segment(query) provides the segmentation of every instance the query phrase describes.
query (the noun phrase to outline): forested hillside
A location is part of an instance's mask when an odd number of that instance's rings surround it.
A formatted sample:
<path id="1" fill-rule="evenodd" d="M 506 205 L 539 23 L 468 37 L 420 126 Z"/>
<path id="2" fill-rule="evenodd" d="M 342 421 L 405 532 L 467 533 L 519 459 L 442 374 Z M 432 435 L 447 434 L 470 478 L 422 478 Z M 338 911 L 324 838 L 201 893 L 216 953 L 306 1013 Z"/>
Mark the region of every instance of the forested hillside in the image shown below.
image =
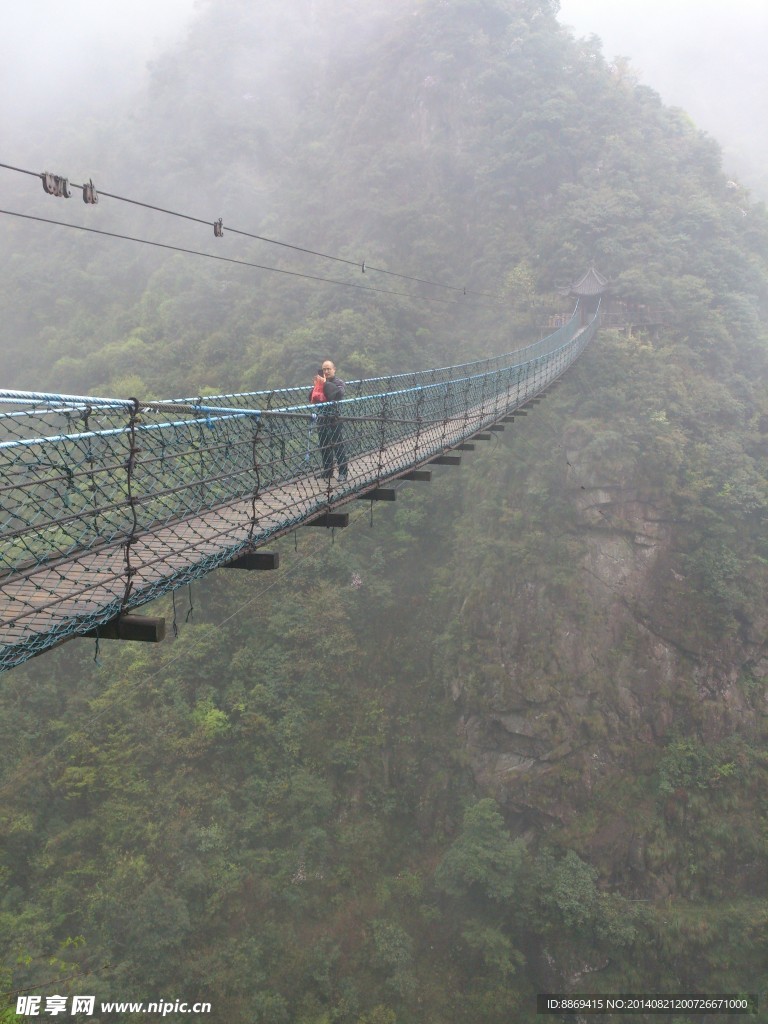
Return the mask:
<path id="1" fill-rule="evenodd" d="M 498 440 L 420 490 L 401 488 L 395 508 L 361 513 L 341 536 L 306 531 L 282 544 L 282 570 L 267 582 L 219 572 L 158 605 L 179 633 L 160 647 L 74 641 L 0 677 L 0 988 L 11 993 L 92 994 L 98 999 L 211 1001 L 209 1020 L 288 1024 L 500 1024 L 535 1021 L 537 992 L 757 992 L 768 1000 L 766 783 L 768 424 L 768 216 L 726 180 L 715 143 L 556 22 L 556 3 L 545 0 L 209 0 L 183 46 L 155 63 L 145 92 L 105 123 L 63 122 L 60 149 L 34 158 L 114 194 L 225 225 L 225 233 L 105 196 L 95 208 L 45 196 L 34 179 L 4 172 L 5 208 L 341 282 L 324 283 L 10 217 L 0 220 L 7 262 L 0 281 L 2 386 L 147 398 L 309 383 L 319 358 L 333 357 L 343 378 L 419 368 L 505 351 L 535 339 L 548 316 L 566 309 L 556 289 L 595 265 L 609 277 L 614 301 L 663 311 L 663 326 L 651 333 L 604 330 L 551 396 Z M 235 234 L 229 227 L 405 275 L 392 278 Z M 460 286 L 458 293 L 405 278 Z"/>

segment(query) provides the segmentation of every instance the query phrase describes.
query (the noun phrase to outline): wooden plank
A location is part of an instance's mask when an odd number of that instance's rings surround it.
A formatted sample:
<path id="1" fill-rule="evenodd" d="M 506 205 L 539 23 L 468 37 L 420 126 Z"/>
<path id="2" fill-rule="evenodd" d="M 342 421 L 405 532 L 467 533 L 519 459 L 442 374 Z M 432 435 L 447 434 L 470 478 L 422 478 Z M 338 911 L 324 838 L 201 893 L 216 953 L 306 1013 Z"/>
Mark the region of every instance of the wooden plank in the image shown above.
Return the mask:
<path id="1" fill-rule="evenodd" d="M 444 454 L 435 457 L 430 460 L 430 464 L 443 465 L 449 465 L 456 466 L 461 464 L 461 456 L 457 456 Z"/>
<path id="2" fill-rule="evenodd" d="M 420 482 L 431 482 L 432 474 L 430 470 L 413 470 L 403 475 L 400 479 L 407 481 Z"/>

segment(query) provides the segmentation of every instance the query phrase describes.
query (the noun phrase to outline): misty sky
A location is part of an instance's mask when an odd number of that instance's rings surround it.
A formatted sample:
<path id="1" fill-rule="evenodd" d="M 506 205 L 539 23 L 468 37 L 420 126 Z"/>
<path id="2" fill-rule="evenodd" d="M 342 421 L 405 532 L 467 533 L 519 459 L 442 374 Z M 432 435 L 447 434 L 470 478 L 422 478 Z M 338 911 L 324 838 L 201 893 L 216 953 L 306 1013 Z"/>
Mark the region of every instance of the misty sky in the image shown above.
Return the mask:
<path id="1" fill-rule="evenodd" d="M 642 82 L 658 91 L 666 102 L 686 108 L 698 125 L 718 139 L 725 149 L 727 172 L 735 168 L 747 178 L 763 178 L 768 145 L 763 139 L 768 118 L 768 91 L 762 69 L 768 37 L 768 0 L 561 0 L 561 22 L 572 27 L 578 36 L 598 35 L 607 59 L 617 55 L 629 57 Z M 59 111 L 100 106 L 141 83 L 148 61 L 178 40 L 203 0 L 135 0 L 122 4 L 93 0 L 28 0 L 6 5 L 0 39 L 0 133 L 7 162 L 24 162 L 25 153 L 18 151 L 20 138 L 27 134 L 39 145 L 44 135 L 50 139 L 51 156 L 55 159 L 55 125 Z"/>
<path id="2" fill-rule="evenodd" d="M 97 104 L 140 84 L 148 60 L 176 41 L 193 15 L 199 0 L 131 0 L 121 3 L 98 0 L 27 0 L 4 5 L 3 28 L 0 39 L 0 129 L 23 120 L 30 129 L 54 122 L 57 110 L 81 108 L 87 115 L 89 102 Z"/>
<path id="3" fill-rule="evenodd" d="M 665 103 L 685 108 L 699 127 L 715 137 L 723 147 L 725 171 L 741 173 L 749 187 L 766 180 L 764 163 L 768 154 L 766 127 L 768 120 L 768 87 L 765 70 L 765 54 L 768 43 L 768 0 L 560 0 L 560 22 L 572 28 L 577 36 L 597 35 L 601 39 L 607 60 L 619 55 L 629 58 L 642 83 L 658 91 Z"/>

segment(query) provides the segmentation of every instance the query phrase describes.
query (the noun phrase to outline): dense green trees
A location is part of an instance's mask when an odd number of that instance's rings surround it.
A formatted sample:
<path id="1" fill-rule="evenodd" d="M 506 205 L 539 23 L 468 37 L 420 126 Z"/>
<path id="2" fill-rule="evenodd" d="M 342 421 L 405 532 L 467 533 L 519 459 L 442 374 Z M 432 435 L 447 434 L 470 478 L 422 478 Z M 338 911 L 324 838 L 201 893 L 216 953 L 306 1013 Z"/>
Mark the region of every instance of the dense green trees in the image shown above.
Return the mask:
<path id="1" fill-rule="evenodd" d="M 663 308 L 665 323 L 653 336 L 606 331 L 545 405 L 425 492 L 402 491 L 395 509 L 360 514 L 348 535 L 286 541 L 277 584 L 215 574 L 194 588 L 189 623 L 185 598 L 160 603 L 181 633 L 158 651 L 73 643 L 11 673 L 0 682 L 0 959 L 4 990 L 89 992 L 101 999 L 200 998 L 214 1003 L 213 1019 L 279 1024 L 418 1024 L 533 1021 L 538 990 L 765 989 L 765 632 L 767 488 L 764 469 L 768 217 L 724 182 L 715 145 L 587 43 L 570 40 L 542 0 L 342 4 L 332 0 L 253 4 L 209 3 L 184 47 L 158 61 L 133 117 L 83 144 L 108 188 L 119 170 L 124 192 L 236 226 L 388 270 L 487 293 L 475 298 L 271 248 L 228 231 L 211 252 L 409 294 L 374 295 L 103 239 L 94 244 L 7 225 L 8 272 L 0 282 L 4 385 L 162 397 L 309 382 L 317 359 L 331 355 L 347 378 L 461 361 L 532 340 L 543 318 L 564 308 L 552 291 L 596 261 L 623 302 Z M 127 216 L 106 200 L 93 212 L 101 226 L 144 237 L 163 230 L 149 210 Z M 166 220 L 164 240 L 199 249 L 200 234 Z"/>

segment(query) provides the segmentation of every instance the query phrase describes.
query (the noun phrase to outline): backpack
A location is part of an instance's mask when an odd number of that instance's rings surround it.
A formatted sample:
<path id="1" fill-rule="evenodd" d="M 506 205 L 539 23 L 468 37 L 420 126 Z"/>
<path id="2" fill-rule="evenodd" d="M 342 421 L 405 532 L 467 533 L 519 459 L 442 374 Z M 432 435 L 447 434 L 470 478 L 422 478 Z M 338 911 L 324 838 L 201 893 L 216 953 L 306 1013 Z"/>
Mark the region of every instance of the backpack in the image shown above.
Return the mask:
<path id="1" fill-rule="evenodd" d="M 310 396 L 310 402 L 312 403 L 325 402 L 324 383 L 314 384 L 314 386 Z"/>

